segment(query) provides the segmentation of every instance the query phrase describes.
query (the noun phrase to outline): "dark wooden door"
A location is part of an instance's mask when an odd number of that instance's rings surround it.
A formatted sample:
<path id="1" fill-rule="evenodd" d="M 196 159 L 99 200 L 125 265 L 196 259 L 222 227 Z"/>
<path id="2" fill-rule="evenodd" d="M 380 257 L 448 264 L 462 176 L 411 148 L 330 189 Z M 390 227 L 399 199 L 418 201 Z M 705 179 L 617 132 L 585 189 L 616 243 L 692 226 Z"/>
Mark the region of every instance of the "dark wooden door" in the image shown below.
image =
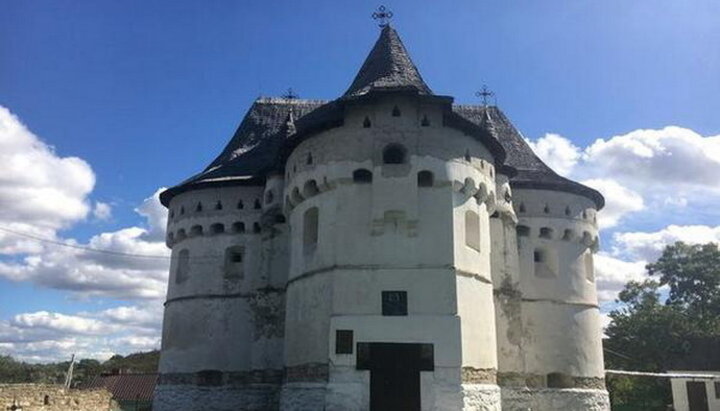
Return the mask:
<path id="1" fill-rule="evenodd" d="M 688 397 L 689 409 L 691 411 L 709 411 L 709 409 L 705 382 L 699 381 L 687 381 L 686 384 L 687 393 Z"/>
<path id="2" fill-rule="evenodd" d="M 419 411 L 421 406 L 420 393 L 420 360 L 418 347 L 414 344 L 372 344 L 371 352 L 370 383 L 370 411 Z"/>

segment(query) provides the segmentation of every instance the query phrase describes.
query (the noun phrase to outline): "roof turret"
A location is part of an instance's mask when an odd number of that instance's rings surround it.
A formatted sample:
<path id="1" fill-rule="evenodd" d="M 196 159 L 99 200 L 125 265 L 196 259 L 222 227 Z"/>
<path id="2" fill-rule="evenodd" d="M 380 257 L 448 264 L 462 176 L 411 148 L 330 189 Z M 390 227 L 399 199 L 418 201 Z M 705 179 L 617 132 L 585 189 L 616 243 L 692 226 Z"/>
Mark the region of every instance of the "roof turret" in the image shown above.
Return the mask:
<path id="1" fill-rule="evenodd" d="M 382 30 L 380 36 L 364 62 L 349 89 L 345 92 L 344 97 L 358 96 L 366 94 L 374 90 L 388 91 L 393 90 L 404 90 L 415 91 L 419 94 L 428 95 L 433 94 L 422 78 L 417 68 L 412 61 L 397 32 L 389 25 L 385 25 Z"/>
<path id="2" fill-rule="evenodd" d="M 507 164 L 516 170 L 517 174 L 511 178 L 511 186 L 515 188 L 540 189 L 554 190 L 574 193 L 588 198 L 594 202 L 599 210 L 604 206 L 605 200 L 599 192 L 582 184 L 566 178 L 559 175 L 543 162 L 533 151 L 524 138 L 500 109 L 494 106 L 478 105 L 453 105 L 453 111 L 476 124 L 482 126 L 498 140 L 507 153 Z"/>

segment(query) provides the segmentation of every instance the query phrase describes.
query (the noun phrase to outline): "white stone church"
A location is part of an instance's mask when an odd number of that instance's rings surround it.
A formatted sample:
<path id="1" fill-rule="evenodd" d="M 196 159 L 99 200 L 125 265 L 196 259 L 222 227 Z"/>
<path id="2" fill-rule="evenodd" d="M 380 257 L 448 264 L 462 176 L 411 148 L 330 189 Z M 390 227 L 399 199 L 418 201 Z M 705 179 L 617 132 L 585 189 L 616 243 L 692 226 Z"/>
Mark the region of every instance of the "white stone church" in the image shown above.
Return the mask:
<path id="1" fill-rule="evenodd" d="M 203 171 L 161 194 L 162 203 L 169 209 L 167 245 L 173 250 L 164 320 L 159 380 L 154 410 L 610 410 L 605 388 L 600 324 L 592 257 L 598 246 L 597 212 L 605 202 L 599 192 L 554 173 L 535 154 L 500 109 L 490 105 L 454 105 L 452 97 L 434 94 L 424 81 L 394 29 L 386 25 L 348 90 L 332 102 L 291 97 L 256 99 L 222 153 Z"/>

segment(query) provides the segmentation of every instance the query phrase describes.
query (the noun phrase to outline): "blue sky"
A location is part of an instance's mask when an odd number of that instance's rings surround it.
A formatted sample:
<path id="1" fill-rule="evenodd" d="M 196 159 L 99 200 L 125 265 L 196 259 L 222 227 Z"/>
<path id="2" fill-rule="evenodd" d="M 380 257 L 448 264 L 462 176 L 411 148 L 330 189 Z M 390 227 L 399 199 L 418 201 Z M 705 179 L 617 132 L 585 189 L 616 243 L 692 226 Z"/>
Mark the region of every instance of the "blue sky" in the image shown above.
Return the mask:
<path id="1" fill-rule="evenodd" d="M 345 91 L 379 33 L 370 15 L 378 3 L 338 0 L 309 2 L 73 1 L 4 2 L 0 20 L 0 103 L 7 111 L 4 122 L 23 125 L 27 139 L 14 150 L 37 150 L 35 138 L 49 162 L 76 156 L 87 166 L 90 189 L 74 188 L 60 196 L 75 198 L 74 211 L 40 210 L 29 216 L 26 210 L 0 212 L 0 223 L 24 221 L 15 230 L 132 252 L 165 253 L 159 242 L 162 220 L 152 194 L 160 187 L 172 185 L 202 169 L 224 146 L 253 100 L 260 95 L 280 95 L 290 86 L 304 98 L 335 98 Z M 675 239 L 717 240 L 720 236 L 715 202 L 720 196 L 715 165 L 720 163 L 720 98 L 720 24 L 720 2 L 648 0 L 475 2 L 397 1 L 386 4 L 396 14 L 393 23 L 429 86 L 437 93 L 454 96 L 458 103 L 478 103 L 474 93 L 485 83 L 497 94 L 498 104 L 549 163 L 570 176 L 609 191 L 611 223 L 604 223 L 600 276 L 607 275 L 609 296 L 623 279 L 636 278 L 643 262 L 655 256 L 660 245 Z M 149 275 L 161 284 L 161 266 L 127 267 L 105 259 L 89 268 L 81 257 L 49 254 L 6 234 L 0 243 L 0 293 L 0 349 L 39 362 L 76 350 L 101 357 L 111 350 L 152 347 L 157 340 L 159 294 L 139 286 L 138 276 Z M 124 284 L 101 284 L 108 272 L 86 273 L 105 266 L 116 269 Z M 137 345 L 95 341 L 109 333 Z M 74 321 L 98 333 L 84 333 L 66 325 Z M 0 205 L 23 198 L 4 198 L 0 177 Z M 93 277 L 80 285 L 73 281 L 77 276 Z M 108 215 L 98 211 L 98 203 L 107 205 Z M 23 342 L 3 335 L 27 335 Z M 59 173 L 52 165 L 47 167 L 49 177 Z M 27 262 L 33 256 L 50 262 Z M 33 221 L 50 224 L 38 229 Z"/>

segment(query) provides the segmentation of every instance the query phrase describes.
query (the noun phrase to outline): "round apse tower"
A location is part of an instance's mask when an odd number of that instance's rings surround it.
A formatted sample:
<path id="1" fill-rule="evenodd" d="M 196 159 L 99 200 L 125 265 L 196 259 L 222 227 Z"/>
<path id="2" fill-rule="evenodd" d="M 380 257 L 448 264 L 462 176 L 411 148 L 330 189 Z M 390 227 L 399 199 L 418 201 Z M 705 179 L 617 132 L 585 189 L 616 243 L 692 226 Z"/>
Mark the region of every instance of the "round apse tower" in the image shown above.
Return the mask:
<path id="1" fill-rule="evenodd" d="M 288 269 L 288 226 L 281 211 L 283 184 L 282 172 L 275 172 L 264 159 L 274 158 L 278 141 L 284 140 L 290 131 L 293 115 L 302 115 L 318 106 L 319 102 L 285 99 L 258 99 L 251 107 L 223 153 L 201 173 L 161 194 L 161 201 L 168 209 L 167 244 L 172 250 L 172 256 L 163 324 L 162 347 L 154 410 L 219 409 L 269 410 L 278 408 L 278 394 L 283 378 L 285 287 Z"/>

